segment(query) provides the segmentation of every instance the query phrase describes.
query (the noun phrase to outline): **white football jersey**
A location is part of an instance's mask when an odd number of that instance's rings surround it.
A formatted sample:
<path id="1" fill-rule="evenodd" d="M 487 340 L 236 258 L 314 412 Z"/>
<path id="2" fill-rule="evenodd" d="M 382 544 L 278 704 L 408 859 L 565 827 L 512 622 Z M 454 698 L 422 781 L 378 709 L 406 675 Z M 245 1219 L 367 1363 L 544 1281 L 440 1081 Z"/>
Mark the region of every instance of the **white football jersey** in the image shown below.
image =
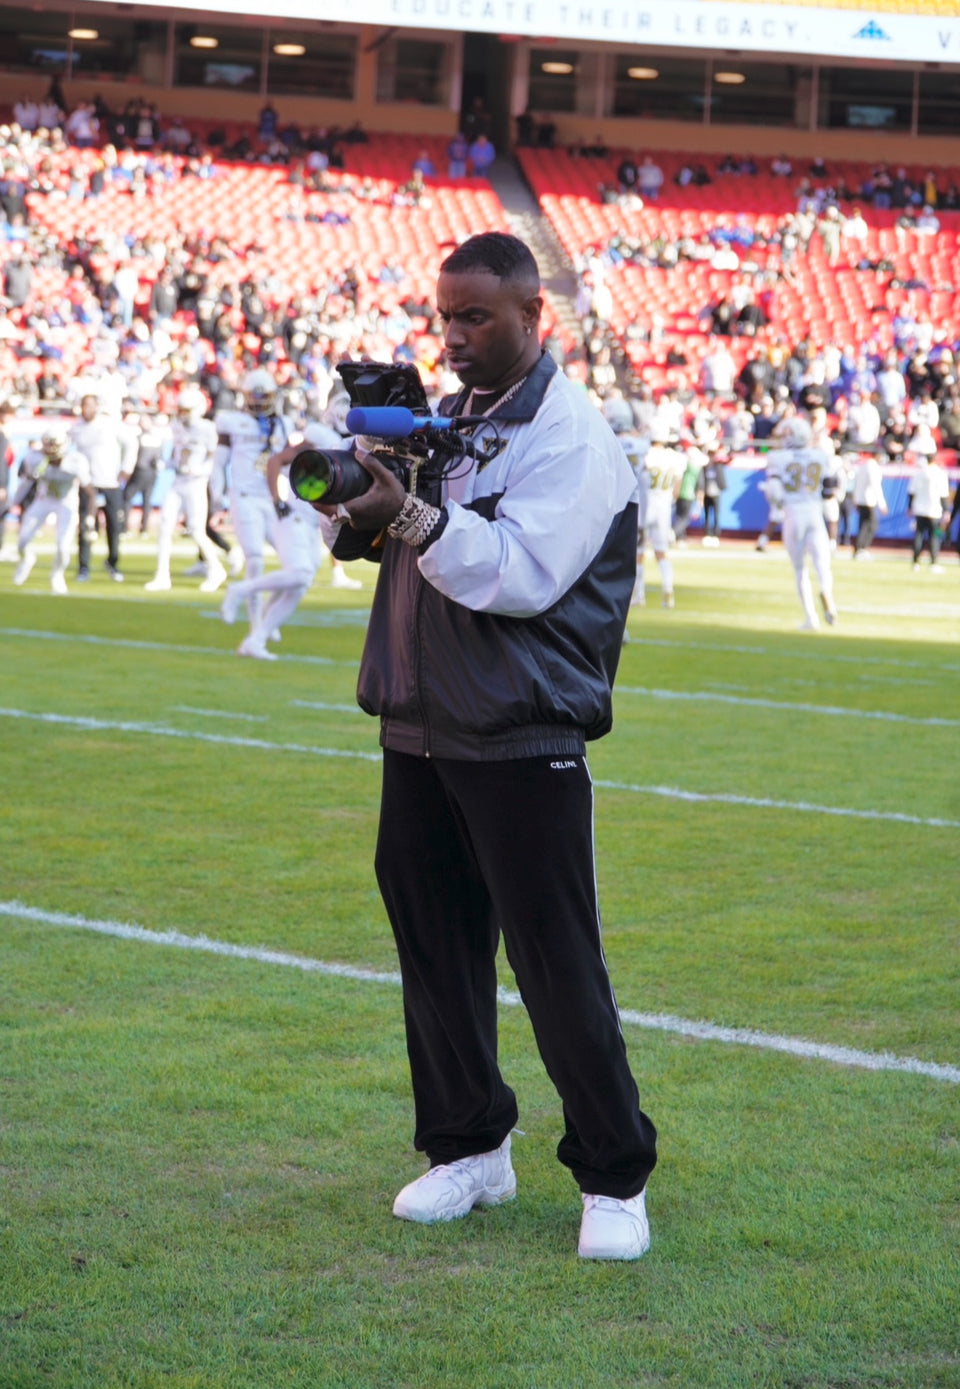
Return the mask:
<path id="1" fill-rule="evenodd" d="M 822 448 L 811 447 L 807 448 L 773 450 L 767 455 L 766 464 L 767 479 L 780 484 L 778 491 L 783 491 L 778 501 L 787 509 L 813 504 L 819 508 L 822 495 L 821 489 L 824 478 L 833 474 L 834 469 L 833 462 Z"/>
<path id="2" fill-rule="evenodd" d="M 267 461 L 272 454 L 279 452 L 295 439 L 296 434 L 292 421 L 282 416 L 257 417 L 240 410 L 223 410 L 216 413 L 213 422 L 218 436 L 229 441 L 228 467 L 231 487 L 241 491 L 269 496 L 265 475 Z"/>
<path id="3" fill-rule="evenodd" d="M 686 469 L 685 455 L 677 449 L 659 444 L 652 444 L 646 454 L 643 464 L 648 489 L 647 504 L 648 515 L 654 510 L 668 515 L 671 511 L 674 499 Z"/>
<path id="4" fill-rule="evenodd" d="M 171 427 L 173 442 L 173 463 L 178 476 L 188 478 L 209 478 L 213 470 L 214 453 L 217 446 L 217 431 L 212 420 L 200 419 L 186 423 L 180 420 L 174 420 Z"/>
<path id="5" fill-rule="evenodd" d="M 42 451 L 30 449 L 21 461 L 21 472 L 35 478 L 37 482 L 36 500 L 48 499 L 54 501 L 74 500 L 77 496 L 79 485 L 88 485 L 90 478 L 89 465 L 85 456 L 77 450 L 68 448 L 63 457 L 56 462 L 50 462 Z"/>
<path id="6" fill-rule="evenodd" d="M 648 438 L 642 435 L 634 433 L 622 433 L 617 436 L 631 467 L 638 478 L 642 469 L 644 459 L 650 447 L 650 442 Z"/>

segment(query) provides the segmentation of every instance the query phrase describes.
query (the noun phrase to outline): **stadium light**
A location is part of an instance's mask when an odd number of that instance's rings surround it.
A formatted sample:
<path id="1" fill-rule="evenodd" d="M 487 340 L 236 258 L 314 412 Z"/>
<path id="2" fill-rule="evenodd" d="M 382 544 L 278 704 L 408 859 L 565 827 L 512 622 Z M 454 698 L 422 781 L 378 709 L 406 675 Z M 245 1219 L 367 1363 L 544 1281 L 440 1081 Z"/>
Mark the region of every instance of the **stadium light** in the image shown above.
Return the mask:
<path id="1" fill-rule="evenodd" d="M 278 43 L 273 46 L 273 52 L 279 56 L 303 56 L 306 50 L 304 45 L 296 43 Z"/>
<path id="2" fill-rule="evenodd" d="M 631 78 L 637 80 L 656 80 L 659 76 L 659 70 L 652 67 L 632 67 L 627 70 L 627 75 Z"/>
<path id="3" fill-rule="evenodd" d="M 742 85 L 746 80 L 745 74 L 734 71 L 721 71 L 714 73 L 714 81 L 720 84 L 729 85 Z"/>
<path id="4" fill-rule="evenodd" d="M 218 39 L 212 36 L 204 35 L 196 35 L 190 38 L 190 45 L 199 49 L 216 49 L 219 45 Z"/>
<path id="5" fill-rule="evenodd" d="M 99 38 L 99 34 L 98 30 L 89 28 L 73 28 L 68 31 L 68 35 L 71 39 L 81 41 L 93 41 Z"/>
<path id="6" fill-rule="evenodd" d="M 552 61 L 542 62 L 542 72 L 553 75 L 570 75 L 573 71 L 573 65 L 566 62 Z"/>

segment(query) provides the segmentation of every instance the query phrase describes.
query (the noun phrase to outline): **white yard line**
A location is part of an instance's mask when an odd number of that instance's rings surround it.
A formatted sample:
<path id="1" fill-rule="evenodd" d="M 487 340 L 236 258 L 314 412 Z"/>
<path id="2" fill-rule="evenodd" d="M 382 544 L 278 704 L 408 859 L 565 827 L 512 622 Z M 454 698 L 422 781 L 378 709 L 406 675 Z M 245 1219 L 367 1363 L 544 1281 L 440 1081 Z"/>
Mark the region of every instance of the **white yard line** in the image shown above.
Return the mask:
<path id="1" fill-rule="evenodd" d="M 960 728 L 960 720 L 936 716 L 915 716 L 880 710 L 865 710 L 841 706 L 825 705 L 726 694 L 714 691 L 671 690 L 618 685 L 616 693 L 672 702 L 710 702 L 752 708 L 807 713 L 825 717 L 840 717 L 932 727 Z"/>
<path id="2" fill-rule="evenodd" d="M 380 752 L 326 747 L 174 728 L 164 724 L 102 719 L 92 717 L 0 707 L 0 717 L 96 732 L 114 732 L 200 742 L 251 750 L 272 751 L 319 757 L 351 759 L 377 763 L 381 761 Z M 960 821 L 891 811 L 818 805 L 813 803 L 750 797 L 733 793 L 705 793 L 673 787 L 595 780 L 595 786 L 622 792 L 696 803 L 718 803 L 810 814 L 880 821 L 941 829 L 960 828 Z"/>
<path id="3" fill-rule="evenodd" d="M 795 659 L 810 662 L 812 650 L 808 644 L 796 649 L 773 648 L 760 645 L 714 643 L 643 637 L 630 631 L 630 645 L 694 651 L 700 653 L 718 653 Z M 960 665 L 952 662 L 939 664 L 930 660 L 907 660 L 894 657 L 872 656 L 827 651 L 819 644 L 816 649 L 816 661 L 850 664 L 860 667 L 869 665 L 921 670 L 925 672 L 941 670 L 948 672 L 960 671 Z"/>
<path id="4" fill-rule="evenodd" d="M 346 758 L 379 763 L 382 758 L 380 752 L 330 748 L 292 743 L 285 743 L 255 738 L 224 735 L 175 728 L 162 724 L 100 719 L 92 717 L 66 715 L 5 708 L 0 708 L 0 718 L 9 718 L 77 728 L 95 732 L 107 731 L 197 741 L 212 744 L 249 749 L 286 752 L 309 756 Z"/>
<path id="5" fill-rule="evenodd" d="M 960 1085 L 960 1067 L 882 1053 L 876 1053 L 744 1028 L 731 1028 L 670 1015 L 621 1010 L 620 1017 L 625 1024 L 705 1041 L 746 1046 L 873 1071 L 903 1072 Z M 247 960 L 366 983 L 399 985 L 401 981 L 398 973 L 374 971 L 258 947 L 245 947 L 176 931 L 156 932 L 129 923 L 91 919 L 79 915 L 47 911 L 15 901 L 0 901 L 0 916 L 48 925 L 84 930 L 129 941 L 198 951 L 239 960 Z M 517 992 L 500 988 L 499 1001 L 504 1007 L 522 1007 L 522 1000 Z"/>
<path id="6" fill-rule="evenodd" d="M 360 714 L 364 713 L 356 703 L 347 704 L 305 700 L 301 699 L 291 699 L 289 702 L 290 706 L 300 708 L 325 712 L 334 712 L 352 714 Z"/>
<path id="7" fill-rule="evenodd" d="M 909 813 L 822 805 L 816 803 L 798 802 L 762 797 L 753 797 L 730 793 L 705 793 L 689 791 L 674 787 L 595 780 L 594 785 L 605 789 L 693 803 L 715 803 L 835 817 L 871 820 L 934 828 L 960 829 L 960 821 L 936 817 L 925 817 Z"/>
<path id="8" fill-rule="evenodd" d="M 180 705 L 171 706 L 171 712 L 181 712 L 209 718 L 215 718 L 253 722 L 269 722 L 268 715 L 262 715 Z"/>
<path id="9" fill-rule="evenodd" d="M 154 642 L 137 639 L 107 638 L 89 634 L 61 633 L 38 630 L 5 627 L 0 629 L 0 635 L 57 642 L 70 642 L 88 645 L 156 652 L 214 656 L 235 658 L 235 650 L 231 647 L 210 647 L 188 644 Z M 284 654 L 284 662 L 356 669 L 359 664 L 355 661 L 338 661 L 320 656 Z"/>
<path id="10" fill-rule="evenodd" d="M 234 654 L 231 649 L 103 637 L 89 634 L 63 633 L 16 627 L 0 627 L 0 636 L 93 644 L 101 646 L 225 656 Z M 756 645 L 685 641 L 643 637 L 632 632 L 630 645 L 685 650 L 700 653 L 714 653 L 810 660 L 810 645 L 792 650 Z M 815 656 L 818 661 L 851 664 L 857 667 L 874 666 L 920 670 L 926 673 L 940 671 L 951 673 L 960 671 L 960 663 L 925 660 L 910 661 L 892 657 L 852 655 L 826 651 L 819 645 Z M 290 656 L 283 659 L 334 666 L 357 668 L 357 661 L 336 661 L 316 656 Z M 197 616 L 216 618 L 218 613 L 200 611 Z"/>

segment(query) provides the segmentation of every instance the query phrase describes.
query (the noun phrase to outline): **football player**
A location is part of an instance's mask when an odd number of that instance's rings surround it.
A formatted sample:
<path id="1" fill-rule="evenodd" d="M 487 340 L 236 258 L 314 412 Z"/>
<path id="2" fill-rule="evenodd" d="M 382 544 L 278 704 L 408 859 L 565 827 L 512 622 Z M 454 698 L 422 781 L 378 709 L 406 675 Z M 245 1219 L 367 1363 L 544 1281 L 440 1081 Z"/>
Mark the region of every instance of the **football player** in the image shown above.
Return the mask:
<path id="1" fill-rule="evenodd" d="M 267 465 L 270 458 L 300 440 L 293 421 L 281 413 L 278 386 L 270 372 L 263 367 L 248 372 L 241 382 L 243 409 L 218 410 L 214 418 L 221 454 L 228 474 L 231 521 L 245 559 L 246 580 L 261 579 L 265 568 L 265 548 L 268 542 L 276 549 L 277 514 L 267 479 Z M 253 588 L 246 599 L 252 629 L 258 624 L 261 591 Z"/>
<path id="2" fill-rule="evenodd" d="M 652 547 L 660 572 L 662 606 L 671 610 L 675 605 L 673 564 L 668 552 L 672 537 L 672 512 L 686 468 L 686 459 L 683 451 L 676 446 L 679 442 L 678 436 L 660 425 L 655 418 L 650 445 L 644 457 L 642 467 L 646 485 L 640 484 L 640 526 L 638 550 L 638 581 L 642 583 L 642 557 L 646 543 Z"/>
<path id="3" fill-rule="evenodd" d="M 766 490 L 769 501 L 783 506 L 783 542 L 792 563 L 804 617 L 801 630 L 816 630 L 819 626 L 806 559 L 810 557 L 817 577 L 825 619 L 832 626 L 838 618 L 834 601 L 830 545 L 823 513 L 824 485 L 834 477 L 835 463 L 823 449 L 814 446 L 811 425 L 801 415 L 784 418 L 775 428 L 772 437 L 774 448 L 766 457 Z"/>
<path id="4" fill-rule="evenodd" d="M 645 606 L 644 561 L 645 542 L 643 526 L 649 482 L 643 463 L 650 446 L 650 436 L 636 428 L 632 409 L 628 401 L 618 395 L 613 395 L 603 402 L 602 412 L 609 425 L 618 438 L 637 480 L 639 500 L 638 521 L 637 572 L 630 606 Z"/>
<path id="5" fill-rule="evenodd" d="M 305 445 L 320 449 L 343 448 L 344 440 L 340 434 L 321 423 L 311 423 L 304 430 L 302 442 L 290 445 L 268 459 L 265 476 L 276 518 L 273 534 L 273 543 L 280 559 L 280 569 L 229 584 L 221 608 L 222 619 L 229 624 L 235 621 L 242 603 L 260 595 L 267 595 L 238 650 L 238 654 L 262 660 L 278 659 L 267 647 L 267 640 L 278 640 L 282 624 L 291 616 L 312 584 L 325 548 L 334 541 L 336 529 L 330 519 L 292 493 L 288 481 L 289 465 Z M 350 579 L 350 587 L 360 587 L 359 581 Z"/>
<path id="6" fill-rule="evenodd" d="M 56 525 L 56 543 L 50 583 L 53 593 L 64 594 L 68 591 L 65 576 L 71 553 L 71 538 L 77 526 L 79 507 L 79 487 L 89 485 L 89 464 L 84 454 L 70 447 L 65 433 L 50 426 L 41 438 L 39 446 L 28 449 L 21 461 L 19 473 L 20 483 L 14 504 L 22 504 L 31 497 L 22 513 L 18 542 L 20 559 L 13 577 L 14 584 L 20 586 L 25 582 L 36 562 L 37 554 L 31 541 L 52 516 Z"/>
<path id="7" fill-rule="evenodd" d="M 200 586 L 200 592 L 213 592 L 225 582 L 228 574 L 218 558 L 216 548 L 207 536 L 208 486 L 217 445 L 217 433 L 212 421 L 206 418 L 207 401 L 200 388 L 187 386 L 177 400 L 176 416 L 171 428 L 173 444 L 172 463 L 175 475 L 162 503 L 158 538 L 157 567 L 154 578 L 145 585 L 147 592 L 165 591 L 171 589 L 170 560 L 173 538 L 179 516 L 183 515 L 188 534 L 197 546 L 206 565 L 206 576 Z"/>

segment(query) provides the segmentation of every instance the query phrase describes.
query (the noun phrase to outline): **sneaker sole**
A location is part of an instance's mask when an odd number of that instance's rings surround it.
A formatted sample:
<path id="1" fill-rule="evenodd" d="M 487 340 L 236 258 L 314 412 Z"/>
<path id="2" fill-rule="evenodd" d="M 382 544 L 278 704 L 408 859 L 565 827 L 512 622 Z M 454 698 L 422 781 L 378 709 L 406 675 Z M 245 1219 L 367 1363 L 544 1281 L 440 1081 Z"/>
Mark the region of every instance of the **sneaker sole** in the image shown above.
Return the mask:
<path id="1" fill-rule="evenodd" d="M 578 1246 L 578 1256 L 582 1259 L 616 1261 L 636 1261 L 643 1257 L 650 1249 L 650 1242 L 649 1240 L 638 1249 L 625 1250 L 621 1248 L 600 1248 L 592 1250 L 587 1250 Z"/>

